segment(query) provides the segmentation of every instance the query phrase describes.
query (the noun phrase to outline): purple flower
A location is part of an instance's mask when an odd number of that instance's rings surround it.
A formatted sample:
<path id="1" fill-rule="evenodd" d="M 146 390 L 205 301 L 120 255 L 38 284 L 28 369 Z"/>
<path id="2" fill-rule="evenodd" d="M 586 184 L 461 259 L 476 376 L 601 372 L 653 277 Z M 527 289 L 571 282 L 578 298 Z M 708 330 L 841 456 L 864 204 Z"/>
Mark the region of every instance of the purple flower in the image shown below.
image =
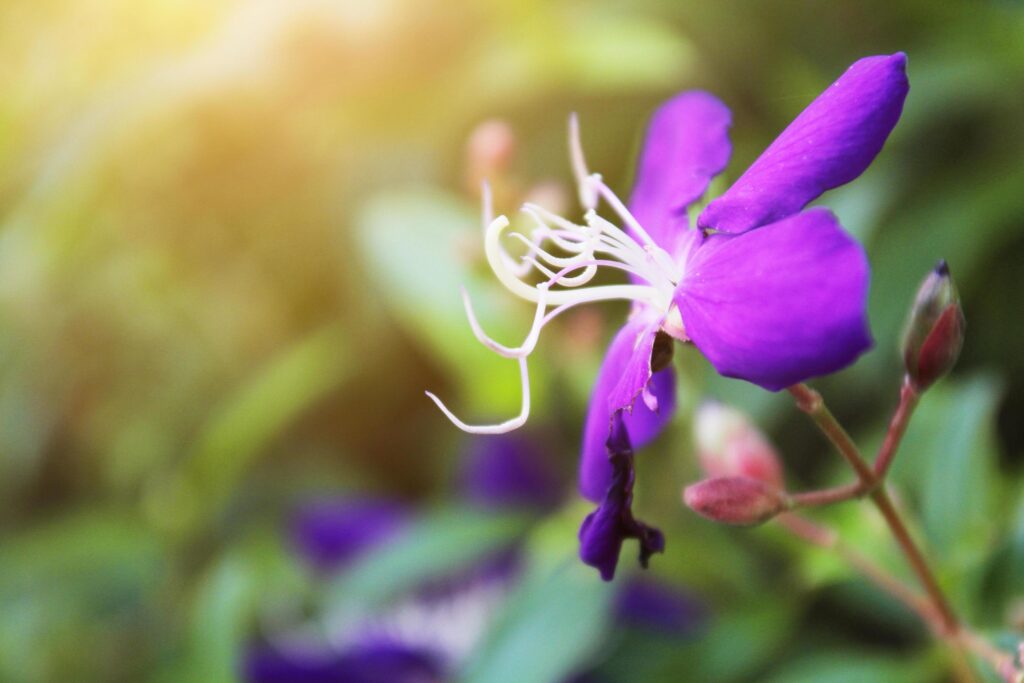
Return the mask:
<path id="1" fill-rule="evenodd" d="M 656 581 L 646 577 L 633 577 L 622 585 L 617 594 L 615 604 L 615 613 L 620 623 L 624 623 L 644 630 L 658 632 L 672 636 L 687 635 L 692 633 L 704 623 L 707 617 L 707 608 L 703 603 L 693 596 L 661 581 Z"/>
<path id="2" fill-rule="evenodd" d="M 241 678 L 249 683 L 439 683 L 445 680 L 443 666 L 431 651 L 406 646 L 400 643 L 381 642 L 338 652 L 324 645 L 285 648 L 267 645 L 249 648 L 241 665 Z"/>
<path id="3" fill-rule="evenodd" d="M 468 658 L 495 618 L 522 573 L 522 559 L 516 548 L 508 548 L 483 558 L 475 564 L 418 586 L 393 602 L 353 620 L 340 619 L 337 626 L 328 618 L 317 624 L 305 624 L 273 634 L 262 642 L 250 644 L 244 653 L 240 665 L 242 679 L 250 683 L 438 683 L 451 680 Z"/>
<path id="4" fill-rule="evenodd" d="M 338 571 L 372 548 L 393 538 L 405 528 L 410 520 L 409 512 L 403 507 L 390 501 L 341 498 L 318 500 L 307 504 L 298 511 L 291 523 L 291 540 L 299 554 L 317 570 L 326 573 Z"/>
<path id="5" fill-rule="evenodd" d="M 491 510 L 508 508 L 543 511 L 555 507 L 563 496 L 563 487 L 550 464 L 532 441 L 515 435 L 502 435 L 486 439 L 478 438 L 473 440 L 463 458 L 460 481 L 460 487 L 463 498 L 478 508 Z"/>
<path id="6" fill-rule="evenodd" d="M 880 151 L 900 115 L 908 87 L 904 53 L 859 59 L 792 122 L 732 186 L 705 208 L 691 228 L 688 211 L 727 164 L 732 150 L 726 133 L 732 121 L 729 111 L 716 97 L 701 91 L 684 92 L 660 107 L 652 117 L 628 208 L 584 163 L 575 119 L 570 120 L 570 145 L 582 203 L 588 209 L 582 226 L 528 203 L 523 210 L 536 224 L 530 235 L 512 234 L 528 248 L 522 264 L 514 262 L 500 242 L 509 221 L 503 215 L 486 222 L 485 250 L 491 269 L 511 292 L 537 304 L 533 327 L 520 347 L 501 346 L 482 331 L 464 294 L 467 316 L 477 338 L 488 347 L 519 362 L 524 395 L 520 415 L 497 425 L 471 425 L 461 422 L 435 395 L 427 393 L 459 428 L 474 433 L 504 433 L 525 423 L 530 409 L 527 361 L 545 324 L 564 311 L 581 304 L 614 299 L 632 301 L 630 317 L 611 342 L 595 384 L 585 425 L 580 470 L 582 495 L 605 506 L 623 479 L 609 455 L 608 440 L 613 415 L 623 410 L 627 438 L 638 448 L 659 434 L 674 408 L 674 378 L 670 360 L 672 338 L 695 345 L 721 375 L 743 379 L 774 391 L 847 366 L 872 345 L 866 312 L 869 271 L 864 252 L 826 208 L 803 209 L 821 194 L 859 176 Z M 626 271 L 629 284 L 588 285 L 602 267 Z M 621 228 L 596 213 L 602 199 L 622 221 Z M 523 278 L 532 267 L 548 278 L 539 284 L 529 284 Z M 491 216 L 485 192 L 485 219 Z M 547 250 L 549 243 L 563 256 Z"/>

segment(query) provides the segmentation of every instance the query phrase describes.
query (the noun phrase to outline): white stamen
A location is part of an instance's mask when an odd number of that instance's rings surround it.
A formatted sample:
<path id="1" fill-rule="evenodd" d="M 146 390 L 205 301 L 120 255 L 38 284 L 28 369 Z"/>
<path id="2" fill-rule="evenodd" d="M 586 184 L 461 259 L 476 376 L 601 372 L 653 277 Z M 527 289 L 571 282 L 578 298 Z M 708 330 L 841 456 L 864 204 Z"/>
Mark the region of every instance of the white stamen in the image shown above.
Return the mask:
<path id="1" fill-rule="evenodd" d="M 493 215 L 493 199 L 489 186 L 483 185 L 484 248 L 488 263 L 502 285 L 517 296 L 537 305 L 529 333 L 517 348 L 500 344 L 485 333 L 477 320 L 467 293 L 463 290 L 463 302 L 474 337 L 488 348 L 502 356 L 519 361 L 522 390 L 522 406 L 518 416 L 497 424 L 470 425 L 457 418 L 435 394 L 426 392 L 444 414 L 463 431 L 478 434 L 496 434 L 512 431 L 526 422 L 530 409 L 530 393 L 527 357 L 535 350 L 542 328 L 563 312 L 581 304 L 612 300 L 626 300 L 640 303 L 668 314 L 676 286 L 682 275 L 680 267 L 648 234 L 624 204 L 602 180 L 600 175 L 588 171 L 582 148 L 577 117 L 573 114 L 569 120 L 570 155 L 581 203 L 585 208 L 584 225 L 578 225 L 535 204 L 524 204 L 522 209 L 537 225 L 529 234 L 511 233 L 512 238 L 525 245 L 527 252 L 518 262 L 502 247 L 502 234 L 509 225 L 508 217 Z M 645 284 L 588 285 L 601 267 L 623 270 Z M 603 198 L 628 228 L 628 232 L 597 214 L 596 206 Z M 548 279 L 538 284 L 527 283 L 524 279 L 534 268 Z M 646 390 L 642 398 L 652 410 L 657 410 L 657 398 Z M 565 254 L 561 256 L 544 247 L 546 242 Z"/>
<path id="2" fill-rule="evenodd" d="M 597 206 L 598 199 L 596 191 L 591 185 L 589 180 L 591 176 L 587 168 L 581 142 L 577 114 L 571 113 L 569 119 L 569 137 L 571 162 L 577 184 L 580 203 L 586 209 L 591 209 Z"/>
<path id="3" fill-rule="evenodd" d="M 529 375 L 526 356 L 518 359 L 520 370 L 520 379 L 522 387 L 522 400 L 520 413 L 515 417 L 498 424 L 478 425 L 471 425 L 464 422 L 454 415 L 436 395 L 429 391 L 425 393 L 438 407 L 452 423 L 462 431 L 473 434 L 500 434 L 509 432 L 519 428 L 525 423 L 529 416 L 530 406 Z"/>

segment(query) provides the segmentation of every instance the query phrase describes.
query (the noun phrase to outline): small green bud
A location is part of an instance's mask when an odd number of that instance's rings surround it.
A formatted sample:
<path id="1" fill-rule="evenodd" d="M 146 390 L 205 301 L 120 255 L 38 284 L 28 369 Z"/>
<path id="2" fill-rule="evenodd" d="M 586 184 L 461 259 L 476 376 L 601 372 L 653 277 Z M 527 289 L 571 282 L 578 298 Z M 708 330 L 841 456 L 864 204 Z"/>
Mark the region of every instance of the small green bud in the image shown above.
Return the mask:
<path id="1" fill-rule="evenodd" d="M 947 264 L 943 259 L 925 279 L 919 289 L 904 330 L 903 341 L 904 362 L 909 380 L 916 391 L 922 392 L 947 373 L 955 365 L 962 346 L 966 324 L 958 294 Z"/>

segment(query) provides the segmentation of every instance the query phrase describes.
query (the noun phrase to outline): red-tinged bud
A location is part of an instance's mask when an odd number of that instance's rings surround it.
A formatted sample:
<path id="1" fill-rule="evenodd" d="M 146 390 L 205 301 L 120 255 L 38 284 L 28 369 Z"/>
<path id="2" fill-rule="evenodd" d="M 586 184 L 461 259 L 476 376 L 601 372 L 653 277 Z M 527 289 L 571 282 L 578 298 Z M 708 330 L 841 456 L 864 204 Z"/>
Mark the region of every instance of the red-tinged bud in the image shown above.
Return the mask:
<path id="1" fill-rule="evenodd" d="M 727 524 L 748 526 L 760 524 L 791 508 L 791 503 L 787 496 L 779 490 L 760 481 L 746 477 L 736 476 L 734 477 L 721 477 L 703 480 L 686 488 L 683 494 L 685 504 L 699 514 L 711 520 Z"/>
<path id="2" fill-rule="evenodd" d="M 696 411 L 694 426 L 694 435 L 699 458 L 703 471 L 710 477 L 725 477 L 742 476 L 761 481 L 776 489 L 784 489 L 782 466 L 775 450 L 769 441 L 744 413 L 726 405 L 715 402 L 707 402 Z"/>
<path id="3" fill-rule="evenodd" d="M 907 374 L 915 390 L 922 392 L 947 373 L 956 362 L 962 346 L 966 324 L 957 291 L 945 261 L 940 261 L 936 268 L 925 278 L 918 292 L 906 324 L 903 339 L 903 352 Z"/>
<path id="4" fill-rule="evenodd" d="M 512 128 L 503 120 L 493 119 L 482 122 L 476 126 L 470 135 L 467 145 L 467 183 L 472 191 L 478 191 L 482 181 L 498 182 L 507 171 L 515 152 L 516 138 Z"/>

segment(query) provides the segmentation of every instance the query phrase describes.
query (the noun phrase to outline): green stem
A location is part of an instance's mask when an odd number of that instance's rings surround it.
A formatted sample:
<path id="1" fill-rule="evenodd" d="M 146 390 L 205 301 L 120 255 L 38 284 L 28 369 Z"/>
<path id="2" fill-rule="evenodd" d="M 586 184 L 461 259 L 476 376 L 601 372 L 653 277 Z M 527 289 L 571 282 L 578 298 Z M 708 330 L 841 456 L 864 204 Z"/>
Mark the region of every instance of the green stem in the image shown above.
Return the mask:
<path id="1" fill-rule="evenodd" d="M 962 650 L 965 644 L 956 637 L 960 631 L 959 621 L 954 613 L 924 557 L 913 540 L 906 526 L 885 490 L 881 485 L 883 480 L 867 463 L 854 442 L 828 409 L 819 393 L 803 383 L 789 388 L 799 408 L 809 415 L 823 433 L 834 445 L 858 476 L 860 489 L 868 493 L 888 525 L 899 547 L 927 594 L 938 617 L 942 636 Z M 898 420 L 894 417 L 893 424 L 897 426 L 898 434 L 887 436 L 886 442 L 890 444 L 888 452 L 883 448 L 885 471 L 892 459 L 917 398 L 901 399 L 900 409 L 905 415 Z"/>

